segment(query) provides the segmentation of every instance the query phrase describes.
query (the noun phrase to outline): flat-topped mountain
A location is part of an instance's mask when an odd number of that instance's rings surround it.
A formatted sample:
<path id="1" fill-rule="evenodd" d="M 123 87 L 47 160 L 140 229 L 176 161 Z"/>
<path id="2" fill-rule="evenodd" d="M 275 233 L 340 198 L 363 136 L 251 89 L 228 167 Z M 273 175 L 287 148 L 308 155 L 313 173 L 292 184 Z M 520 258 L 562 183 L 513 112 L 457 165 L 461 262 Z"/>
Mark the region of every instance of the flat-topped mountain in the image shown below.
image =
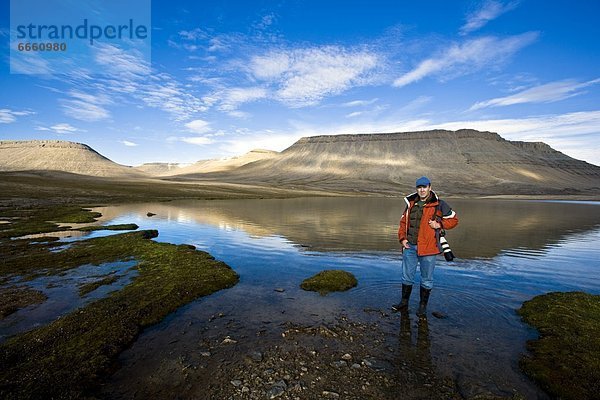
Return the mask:
<path id="1" fill-rule="evenodd" d="M 102 177 L 114 177 L 129 178 L 144 177 L 144 173 L 116 163 L 103 156 L 87 145 L 73 142 L 53 140 L 14 141 L 2 140 L 0 144 L 0 171 L 60 171 L 84 175 Z"/>
<path id="2" fill-rule="evenodd" d="M 493 194 L 600 194 L 600 167 L 570 157 L 541 142 L 536 143 L 506 140 L 496 133 L 464 129 L 459 131 L 437 130 L 414 132 L 320 136 L 302 138 L 281 153 L 265 150 L 254 150 L 242 156 L 218 160 L 203 160 L 188 166 L 154 163 L 132 168 L 114 163 L 84 144 L 59 141 L 0 141 L 0 171 L 54 170 L 92 176 L 141 178 L 153 176 L 165 181 L 207 181 L 335 192 L 373 192 L 397 195 L 414 190 L 415 178 L 426 174 L 432 181 L 434 189 L 443 193 L 472 195 Z"/>
<path id="3" fill-rule="evenodd" d="M 449 193 L 487 193 L 491 194 L 524 193 L 563 193 L 585 191 L 600 192 L 600 167 L 573 158 L 553 149 L 545 143 L 514 142 L 506 140 L 496 133 L 464 129 L 456 131 L 441 130 L 395 133 L 318 136 L 302 138 L 272 159 L 260 161 L 223 173 L 203 174 L 204 178 L 240 182 L 266 182 L 276 185 L 301 186 L 339 190 L 360 190 L 387 191 L 410 190 L 414 185 L 415 178 L 425 174 L 432 179 L 435 187 Z"/>

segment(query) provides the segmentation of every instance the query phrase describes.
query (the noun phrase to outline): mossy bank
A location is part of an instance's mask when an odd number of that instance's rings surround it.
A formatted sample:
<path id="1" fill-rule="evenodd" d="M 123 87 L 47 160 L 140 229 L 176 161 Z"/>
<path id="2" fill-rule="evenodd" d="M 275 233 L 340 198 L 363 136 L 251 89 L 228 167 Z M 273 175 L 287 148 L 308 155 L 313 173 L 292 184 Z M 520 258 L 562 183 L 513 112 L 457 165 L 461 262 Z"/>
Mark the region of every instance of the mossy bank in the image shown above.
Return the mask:
<path id="1" fill-rule="evenodd" d="M 340 270 L 324 270 L 311 277 L 304 280 L 301 284 L 301 288 L 308 291 L 314 291 L 318 292 L 322 295 L 325 295 L 331 292 L 340 291 L 345 291 L 357 286 L 358 283 L 354 275 L 348 272 Z"/>
<path id="2" fill-rule="evenodd" d="M 3 255 L 0 265 L 0 282 L 17 279 L 26 280 L 41 274 L 50 275 L 86 264 L 98 265 L 102 263 L 135 259 L 138 276 L 122 289 L 58 319 L 47 325 L 13 337 L 0 345 L 0 398 L 10 399 L 25 398 L 77 398 L 93 396 L 96 385 L 116 367 L 117 356 L 135 341 L 142 329 L 158 322 L 181 306 L 196 299 L 237 283 L 238 275 L 225 264 L 216 260 L 207 253 L 195 250 L 193 246 L 159 243 L 149 240 L 159 235 L 156 230 L 148 230 L 74 242 L 67 248 L 55 251 L 59 244 L 52 240 L 41 243 L 31 240 L 9 238 L 23 234 L 54 231 L 60 229 L 54 224 L 45 221 L 72 222 L 93 222 L 93 218 L 98 216 L 76 207 L 63 207 L 52 209 L 39 209 L 4 212 L 3 217 L 10 218 L 11 224 L 2 224 L 0 234 L 0 250 Z"/>
<path id="3" fill-rule="evenodd" d="M 524 303 L 519 313 L 525 321 L 537 329 L 539 333 L 539 339 L 528 342 L 528 348 L 533 355 L 521 358 L 520 367 L 554 397 L 562 399 L 598 399 L 600 392 L 600 295 L 593 295 L 581 292 L 570 292 L 566 293 L 554 292 L 536 297 Z"/>

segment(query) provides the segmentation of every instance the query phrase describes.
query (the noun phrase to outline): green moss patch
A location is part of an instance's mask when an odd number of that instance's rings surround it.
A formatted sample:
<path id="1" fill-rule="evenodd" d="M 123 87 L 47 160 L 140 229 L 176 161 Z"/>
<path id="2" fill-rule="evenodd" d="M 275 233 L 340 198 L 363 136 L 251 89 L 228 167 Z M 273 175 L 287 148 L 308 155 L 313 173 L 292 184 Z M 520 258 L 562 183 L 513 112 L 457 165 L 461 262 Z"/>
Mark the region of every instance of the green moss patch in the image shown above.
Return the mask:
<path id="1" fill-rule="evenodd" d="M 4 318 L 20 309 L 30 305 L 43 303 L 47 298 L 47 296 L 41 292 L 25 286 L 12 286 L 5 288 L 0 288 L 0 319 Z"/>
<path id="2" fill-rule="evenodd" d="M 309 291 L 314 291 L 318 292 L 322 295 L 326 295 L 330 292 L 339 291 L 345 291 L 357 286 L 357 281 L 353 274 L 340 270 L 324 270 L 315 275 L 314 276 L 304 280 L 300 285 L 302 289 Z"/>
<path id="3" fill-rule="evenodd" d="M 533 356 L 522 357 L 520 364 L 522 370 L 556 398 L 567 399 L 597 399 L 600 392 L 600 295 L 592 295 L 581 292 L 573 292 L 563 293 L 555 292 L 539 296 L 525 302 L 518 312 L 526 322 L 536 328 L 539 333 L 539 339 L 528 342 L 528 348 Z"/>
<path id="4" fill-rule="evenodd" d="M 0 278 L 18 275 L 25 278 L 42 274 L 56 274 L 84 265 L 136 259 L 138 275 L 124 288 L 54 321 L 50 324 L 10 338 L 0 345 L 0 398 L 81 398 L 93 395 L 96 387 L 114 368 L 119 353 L 132 344 L 143 329 L 159 322 L 167 315 L 183 305 L 201 297 L 236 284 L 239 278 L 233 270 L 207 253 L 195 250 L 192 246 L 158 243 L 150 240 L 158 235 L 157 231 L 147 230 L 79 241 L 59 252 L 52 252 L 53 244 L 41 244 L 26 240 L 12 240 L 0 237 Z M 49 225 L 35 225 L 46 220 L 48 214 L 41 212 L 35 217 L 24 216 L 19 229 L 25 234 L 32 233 L 25 228 L 40 229 L 54 229 Z M 48 220 L 61 220 L 64 218 L 52 218 Z"/>
<path id="5" fill-rule="evenodd" d="M 7 210 L 0 212 L 0 216 L 9 216 L 14 218 L 11 224 L 0 224 L 0 238 L 4 238 L 17 237 L 29 234 L 54 232 L 65 229 L 60 227 L 54 222 L 69 223 L 92 223 L 102 214 L 75 206 L 58 206 L 60 207 L 11 210 Z"/>
<path id="6" fill-rule="evenodd" d="M 96 226 L 89 226 L 81 227 L 74 230 L 83 231 L 87 231 L 108 230 L 112 230 L 116 231 L 121 230 L 136 230 L 140 227 L 137 225 L 132 223 L 130 224 L 118 224 L 114 225 Z"/>

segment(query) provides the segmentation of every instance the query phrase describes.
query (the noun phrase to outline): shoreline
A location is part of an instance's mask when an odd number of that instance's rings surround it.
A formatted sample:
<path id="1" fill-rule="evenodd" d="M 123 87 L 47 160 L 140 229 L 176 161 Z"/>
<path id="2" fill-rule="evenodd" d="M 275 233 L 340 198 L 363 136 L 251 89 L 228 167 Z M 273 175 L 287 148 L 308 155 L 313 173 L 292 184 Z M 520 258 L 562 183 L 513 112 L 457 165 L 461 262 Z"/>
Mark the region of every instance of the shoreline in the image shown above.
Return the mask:
<path id="1" fill-rule="evenodd" d="M 424 397 L 435 398 L 522 399 L 520 394 L 504 395 L 489 393 L 471 397 L 457 391 L 456 383 L 438 377 L 430 371 L 415 375 L 411 365 L 392 369 L 377 364 L 378 357 L 365 350 L 369 346 L 363 342 L 344 339 L 344 334 L 331 335 L 330 331 L 354 332 L 351 337 L 358 337 L 362 334 L 365 340 L 381 335 L 373 326 L 338 315 L 335 319 L 338 325 L 308 326 L 296 325 L 290 320 L 286 330 L 286 336 L 262 349 L 260 357 L 251 351 L 242 352 L 230 351 L 243 343 L 234 343 L 213 362 L 223 362 L 219 369 L 220 373 L 211 381 L 203 381 L 200 377 L 210 363 L 201 358 L 188 363 L 183 360 L 180 366 L 170 366 L 170 371 L 184 382 L 205 382 L 207 386 L 197 386 L 184 393 L 199 394 L 205 389 L 214 394 L 226 394 L 240 398 L 262 398 L 276 394 L 281 398 L 367 398 L 390 399 L 399 391 L 404 391 L 410 400 Z M 41 198 L 39 194 L 16 207 L 15 201 L 25 199 L 19 196 L 0 199 L 1 214 L 31 210 L 53 210 L 68 204 L 73 208 L 79 208 L 73 204 L 91 205 L 154 201 L 170 201 L 190 197 L 168 196 L 164 194 L 159 198 L 142 197 L 157 191 L 139 191 L 136 196 L 120 197 L 112 195 L 114 190 L 93 202 L 77 202 L 83 198 L 69 198 L 58 192 L 51 192 L 57 197 Z M 205 200 L 230 199 L 283 198 L 304 197 L 295 192 L 284 192 L 261 191 L 255 187 L 236 198 L 231 191 L 223 192 L 223 187 L 212 185 L 213 192 L 202 192 L 206 187 L 196 188 Z M 220 348 L 227 337 L 221 337 L 219 342 L 208 346 L 204 352 L 219 354 Z M 168 385 L 162 388 L 165 400 L 181 393 L 171 390 Z M 572 198 L 563 199 L 518 196 L 523 200 L 576 200 Z M 31 251 L 32 241 L 26 241 L 25 247 L 20 250 L 26 255 Z M 384 310 L 378 310 L 383 322 L 393 317 Z M 422 368 L 422 360 L 417 358 L 410 361 L 415 369 Z M 329 343 L 316 359 L 314 354 L 323 343 Z M 110 374 L 102 376 L 113 380 L 114 363 Z M 354 378 L 349 387 L 345 379 L 348 375 Z M 448 198 L 471 198 L 477 196 L 448 196 Z M 34 248 L 38 250 L 49 244 L 36 244 Z M 412 353 L 420 349 L 406 344 Z M 149 326 L 154 327 L 161 324 L 162 318 Z M 503 198 L 502 195 L 480 197 L 483 198 Z M 341 196 L 364 197 L 354 193 Z M 381 354 L 385 351 L 384 347 L 373 352 Z M 27 194 L 30 189 L 25 189 L 20 194 Z M 134 341 L 124 347 L 130 348 Z M 0 227 L 4 228 L 8 225 L 3 223 Z M 109 386 L 102 386 L 105 391 Z"/>

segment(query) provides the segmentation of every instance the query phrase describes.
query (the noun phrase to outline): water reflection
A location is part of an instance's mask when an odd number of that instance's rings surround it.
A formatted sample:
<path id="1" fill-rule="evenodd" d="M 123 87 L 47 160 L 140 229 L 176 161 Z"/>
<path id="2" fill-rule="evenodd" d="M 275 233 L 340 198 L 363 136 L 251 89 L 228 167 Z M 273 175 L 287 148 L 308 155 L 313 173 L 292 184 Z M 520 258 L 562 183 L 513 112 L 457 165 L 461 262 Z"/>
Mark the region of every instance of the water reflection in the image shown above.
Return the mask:
<path id="1" fill-rule="evenodd" d="M 147 330 L 121 359 L 123 367 L 115 376 L 114 391 L 123 393 L 147 386 L 146 378 L 166 360 L 190 356 L 207 337 L 216 343 L 225 334 L 245 338 L 240 343 L 254 350 L 279 333 L 278 328 L 289 322 L 311 325 L 330 322 L 331 317 L 343 313 L 353 318 L 366 318 L 364 309 L 388 310 L 400 295 L 400 256 L 396 237 L 397 223 L 404 207 L 401 198 L 307 198 L 279 200 L 184 201 L 127 205 L 101 208 L 104 223 L 136 223 L 143 229 L 159 229 L 159 241 L 192 244 L 230 265 L 240 276 L 240 282 L 234 287 L 189 304 L 157 326 Z M 545 398 L 519 370 L 518 359 L 535 333 L 521 322 L 515 311 L 524 300 L 549 291 L 582 290 L 600 293 L 600 249 L 600 206 L 596 204 L 560 203 L 526 201 L 450 199 L 450 203 L 459 214 L 461 223 L 447 235 L 458 260 L 450 263 L 440 261 L 429 308 L 448 317 L 422 321 L 403 315 L 384 326 L 398 347 L 398 353 L 424 374 L 432 368 L 443 377 L 451 377 L 457 381 L 461 392 L 470 395 L 489 392 L 505 395 L 518 391 L 527 398 Z M 360 284 L 352 290 L 323 297 L 298 289 L 301 281 L 321 270 L 341 268 L 353 272 Z M 414 295 L 410 306 L 414 313 L 419 299 Z M 227 317 L 213 320 L 211 316 L 222 313 Z M 131 385 L 132 379 L 139 379 L 139 387 Z M 112 233 L 97 231 L 91 237 Z M 149 211 L 157 215 L 146 217 Z"/>
<path id="2" fill-rule="evenodd" d="M 211 225 L 223 230 L 241 230 L 254 237 L 280 236 L 303 248 L 321 252 L 326 251 L 344 252 L 349 251 L 395 251 L 399 248 L 396 234 L 400 217 L 404 209 L 403 199 L 398 198 L 301 198 L 303 199 L 270 200 L 184 201 L 130 205 L 98 209 L 108 221 L 119 216 L 139 216 L 151 211 L 157 215 L 151 218 L 182 224 L 194 223 Z M 596 204 L 499 200 L 447 199 L 460 217 L 460 225 L 446 234 L 456 256 L 460 258 L 492 258 L 509 249 L 514 249 L 521 254 L 531 253 L 535 257 L 560 242 L 567 236 L 580 232 L 585 232 L 600 226 L 600 208 Z"/>

